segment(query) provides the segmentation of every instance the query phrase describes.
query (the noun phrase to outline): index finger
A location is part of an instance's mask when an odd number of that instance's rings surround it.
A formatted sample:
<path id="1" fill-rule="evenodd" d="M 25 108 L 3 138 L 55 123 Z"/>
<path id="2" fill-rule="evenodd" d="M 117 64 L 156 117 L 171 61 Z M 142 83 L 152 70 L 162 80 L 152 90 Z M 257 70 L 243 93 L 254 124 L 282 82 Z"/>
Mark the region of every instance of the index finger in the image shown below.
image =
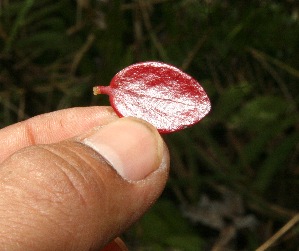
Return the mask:
<path id="1" fill-rule="evenodd" d="M 79 107 L 66 109 L 40 115 L 4 128 L 0 130 L 0 163 L 10 155 L 16 151 L 27 146 L 38 144 L 45 144 L 54 143 L 80 134 L 94 127 L 106 124 L 118 118 L 111 107 L 97 106 L 92 107 Z"/>

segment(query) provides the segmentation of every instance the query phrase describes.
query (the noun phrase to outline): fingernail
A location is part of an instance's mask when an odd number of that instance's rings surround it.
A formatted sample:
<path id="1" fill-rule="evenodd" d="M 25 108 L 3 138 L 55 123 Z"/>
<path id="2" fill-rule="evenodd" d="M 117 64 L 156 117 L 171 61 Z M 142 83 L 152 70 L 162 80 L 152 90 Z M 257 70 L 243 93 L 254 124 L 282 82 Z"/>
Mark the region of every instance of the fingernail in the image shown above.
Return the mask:
<path id="1" fill-rule="evenodd" d="M 82 141 L 82 142 L 92 148 L 106 159 L 107 162 L 125 179 L 133 181 L 141 180 L 160 167 L 162 159 L 163 151 L 163 141 L 157 130 L 150 124 L 140 119 L 129 117 L 120 119 L 94 131 Z"/>

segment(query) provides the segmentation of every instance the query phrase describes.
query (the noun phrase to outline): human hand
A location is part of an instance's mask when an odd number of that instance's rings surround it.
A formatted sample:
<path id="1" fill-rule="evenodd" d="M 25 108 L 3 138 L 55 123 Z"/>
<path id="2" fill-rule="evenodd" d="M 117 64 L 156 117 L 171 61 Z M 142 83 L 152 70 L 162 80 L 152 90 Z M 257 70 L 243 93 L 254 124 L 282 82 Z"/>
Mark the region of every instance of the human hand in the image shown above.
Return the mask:
<path id="1" fill-rule="evenodd" d="M 90 107 L 86 108 L 74 108 L 41 115 L 19 123 L 12 125 L 0 130 L 0 250 L 123 250 L 116 243 L 111 241 L 118 236 L 133 223 L 137 221 L 154 202 L 163 190 L 168 176 L 169 164 L 169 157 L 167 148 L 155 128 L 144 121 L 132 118 L 118 118 L 110 107 Z M 110 247 L 106 246 L 110 242 Z"/>

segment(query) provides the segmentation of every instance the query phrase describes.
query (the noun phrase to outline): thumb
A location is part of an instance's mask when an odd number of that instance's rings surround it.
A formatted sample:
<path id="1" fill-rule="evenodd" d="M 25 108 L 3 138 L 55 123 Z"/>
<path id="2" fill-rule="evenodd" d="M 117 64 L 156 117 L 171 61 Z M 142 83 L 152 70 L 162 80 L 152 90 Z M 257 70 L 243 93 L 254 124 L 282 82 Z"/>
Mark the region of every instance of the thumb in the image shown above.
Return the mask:
<path id="1" fill-rule="evenodd" d="M 0 164 L 0 250 L 99 250 L 122 232 L 144 214 L 161 193 L 165 185 L 168 174 L 169 158 L 167 148 L 159 134 L 155 128 L 142 120 L 133 118 L 123 118 L 102 127 L 94 129 L 89 133 L 73 139 L 54 144 L 33 146 L 20 150 Z"/>

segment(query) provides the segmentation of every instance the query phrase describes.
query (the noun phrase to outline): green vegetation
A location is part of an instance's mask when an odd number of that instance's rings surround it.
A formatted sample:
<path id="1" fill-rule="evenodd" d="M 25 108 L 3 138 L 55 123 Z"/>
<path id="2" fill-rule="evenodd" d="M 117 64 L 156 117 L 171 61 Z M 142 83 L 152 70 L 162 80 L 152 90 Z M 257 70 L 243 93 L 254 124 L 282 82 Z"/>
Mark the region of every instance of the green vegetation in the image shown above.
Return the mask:
<path id="1" fill-rule="evenodd" d="M 157 60 L 172 64 L 184 70 L 201 82 L 211 98 L 213 107 L 211 114 L 199 124 L 191 128 L 165 137 L 171 151 L 172 159 L 170 179 L 166 189 L 160 200 L 145 217 L 124 235 L 127 243 L 135 250 L 255 250 L 278 231 L 290 220 L 289 228 L 275 240 L 270 240 L 271 250 L 297 250 L 299 235 L 298 219 L 299 207 L 299 118 L 298 114 L 299 96 L 299 9 L 297 1 L 167 0 L 137 0 L 133 1 L 119 0 L 112 1 L 104 0 L 57 1 L 49 0 L 5 0 L 0 2 L 0 128 L 38 114 L 69 107 L 108 104 L 107 98 L 92 97 L 92 87 L 96 84 L 108 84 L 115 73 L 127 65 L 140 61 Z"/>

